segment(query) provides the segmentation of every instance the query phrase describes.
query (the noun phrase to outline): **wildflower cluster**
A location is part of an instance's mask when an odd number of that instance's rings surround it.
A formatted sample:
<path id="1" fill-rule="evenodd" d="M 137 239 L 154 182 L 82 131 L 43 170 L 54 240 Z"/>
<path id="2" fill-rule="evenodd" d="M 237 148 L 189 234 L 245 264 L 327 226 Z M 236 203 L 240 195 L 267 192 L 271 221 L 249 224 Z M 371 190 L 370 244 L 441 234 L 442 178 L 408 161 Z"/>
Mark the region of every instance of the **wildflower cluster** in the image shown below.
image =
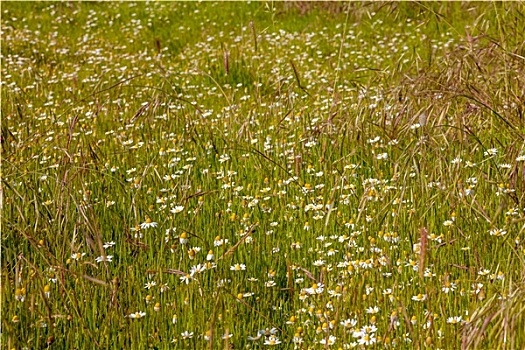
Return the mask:
<path id="1" fill-rule="evenodd" d="M 346 16 L 313 11 L 304 19 L 287 6 L 315 6 L 311 4 L 237 4 L 148 2 L 107 5 L 36 3 L 26 12 L 20 3 L 2 6 L 2 184 L 0 189 L 2 217 L 3 265 L 7 342 L 17 348 L 49 348 L 52 336 L 75 348 L 79 338 L 96 339 L 101 348 L 168 347 L 171 341 L 177 348 L 246 347 L 326 348 L 411 347 L 447 348 L 462 341 L 458 327 L 474 332 L 485 302 L 513 305 L 520 296 L 512 292 L 523 268 L 524 170 L 525 155 L 517 124 L 522 122 L 513 85 L 464 101 L 457 97 L 494 88 L 503 80 L 525 85 L 523 76 L 503 76 L 523 69 L 523 62 L 510 55 L 500 62 L 482 41 L 454 30 L 433 31 L 426 18 L 413 17 L 410 3 L 394 10 L 397 16 L 383 16 L 379 5 L 355 9 Z M 487 61 L 469 71 L 465 50 Z M 471 10 L 485 16 L 481 3 Z M 486 104 L 494 100 L 489 118 Z"/>

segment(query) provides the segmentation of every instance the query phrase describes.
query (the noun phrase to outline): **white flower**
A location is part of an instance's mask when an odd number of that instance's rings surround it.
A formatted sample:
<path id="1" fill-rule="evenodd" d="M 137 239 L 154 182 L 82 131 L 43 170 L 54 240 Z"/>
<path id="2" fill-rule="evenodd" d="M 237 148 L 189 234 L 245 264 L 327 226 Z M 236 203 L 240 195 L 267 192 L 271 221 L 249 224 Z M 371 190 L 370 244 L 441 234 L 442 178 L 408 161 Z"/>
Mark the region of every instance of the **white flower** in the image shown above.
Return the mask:
<path id="1" fill-rule="evenodd" d="M 156 227 L 157 225 L 157 223 L 152 221 L 150 218 L 147 218 L 145 222 L 140 224 L 140 228 L 142 229 L 146 229 L 152 227 Z"/>
<path id="2" fill-rule="evenodd" d="M 181 337 L 184 339 L 191 339 L 193 337 L 194 333 L 192 332 L 184 331 L 186 332 L 181 333 Z"/>
<path id="3" fill-rule="evenodd" d="M 132 313 L 126 317 L 137 319 L 141 318 L 146 316 L 146 312 L 138 311 L 139 312 Z"/>
<path id="4" fill-rule="evenodd" d="M 370 139 L 366 141 L 371 144 L 378 142 L 379 140 L 380 142 L 380 137 L 378 136 L 373 139 Z"/>
<path id="5" fill-rule="evenodd" d="M 209 261 L 210 261 L 214 259 L 214 254 L 213 250 L 209 250 L 208 255 L 207 253 L 206 260 Z"/>
<path id="6" fill-rule="evenodd" d="M 343 327 L 348 328 L 352 328 L 356 326 L 357 324 L 357 320 L 353 319 L 347 319 L 340 322 L 340 323 Z"/>
<path id="7" fill-rule="evenodd" d="M 206 270 L 206 266 L 203 264 L 197 264 L 199 265 L 192 266 L 190 269 L 190 275 L 193 276 L 198 273 L 201 273 L 205 271 Z"/>
<path id="8" fill-rule="evenodd" d="M 308 288 L 304 289 L 305 292 L 311 295 L 317 294 L 321 294 L 324 290 L 324 284 L 318 283 L 320 284 L 314 283 L 311 288 Z"/>
<path id="9" fill-rule="evenodd" d="M 229 155 L 225 154 L 222 154 L 219 159 L 219 162 L 222 163 L 226 162 L 226 161 L 230 160 L 230 159 Z"/>
<path id="10" fill-rule="evenodd" d="M 113 241 L 109 241 L 111 242 L 105 242 L 103 246 L 106 250 L 107 249 L 115 245 L 116 243 Z"/>
<path id="11" fill-rule="evenodd" d="M 358 344 L 363 345 L 370 345 L 376 343 L 377 339 L 373 334 L 371 335 L 365 334 L 359 339 L 358 340 Z"/>
<path id="12" fill-rule="evenodd" d="M 276 285 L 275 281 L 271 280 L 270 280 L 266 282 L 265 281 L 265 286 L 268 287 L 272 287 Z"/>
<path id="13" fill-rule="evenodd" d="M 414 301 L 417 301 L 421 302 L 425 300 L 426 300 L 427 296 L 426 294 L 419 294 L 417 295 L 412 297 L 413 302 Z"/>
<path id="14" fill-rule="evenodd" d="M 496 228 L 497 229 L 490 230 L 489 233 L 492 236 L 501 237 L 499 236 L 504 236 L 507 232 L 507 231 Z"/>
<path id="15" fill-rule="evenodd" d="M 323 338 L 324 339 L 320 340 L 320 344 L 325 345 L 333 345 L 335 342 L 337 338 L 335 336 L 331 335 L 327 338 L 329 339 Z"/>
<path id="16" fill-rule="evenodd" d="M 486 149 L 488 150 L 484 152 L 484 156 L 492 156 L 497 154 L 498 150 L 495 148 L 489 148 L 491 149 Z"/>
<path id="17" fill-rule="evenodd" d="M 79 260 L 87 254 L 85 253 L 74 253 L 71 255 L 71 259 L 75 260 Z"/>
<path id="18" fill-rule="evenodd" d="M 228 243 L 228 239 L 222 239 L 218 236 L 217 236 L 214 241 L 214 247 L 218 247 L 223 245 L 224 244 Z"/>
<path id="19" fill-rule="evenodd" d="M 370 314 L 374 314 L 379 312 L 379 307 L 375 306 L 374 307 L 370 307 L 366 309 L 366 313 Z"/>
<path id="20" fill-rule="evenodd" d="M 154 281 L 148 281 L 145 285 L 145 287 L 144 288 L 149 290 L 150 289 L 156 285 L 157 283 Z"/>
<path id="21" fill-rule="evenodd" d="M 170 288 L 166 283 L 160 286 L 160 291 L 161 293 L 165 291 L 170 289 Z"/>
<path id="22" fill-rule="evenodd" d="M 192 278 L 192 276 L 190 274 L 186 274 L 180 277 L 180 281 L 185 283 L 188 284 L 189 284 L 189 283 Z"/>
<path id="23" fill-rule="evenodd" d="M 448 281 L 442 286 L 441 290 L 445 293 L 448 293 L 455 290 L 457 286 L 457 284 L 452 282 L 448 282 Z"/>
<path id="24" fill-rule="evenodd" d="M 174 208 L 170 209 L 170 212 L 175 214 L 178 213 L 182 212 L 184 210 L 184 206 L 178 205 L 180 206 L 175 206 Z"/>
<path id="25" fill-rule="evenodd" d="M 96 262 L 98 262 L 99 263 L 104 261 L 111 262 L 113 257 L 112 255 L 109 255 L 105 256 L 100 256 L 96 258 Z"/>
<path id="26" fill-rule="evenodd" d="M 281 342 L 276 336 L 272 335 L 265 340 L 264 345 L 268 345 L 271 346 L 280 344 Z"/>
<path id="27" fill-rule="evenodd" d="M 237 262 L 237 264 L 230 266 L 230 270 L 235 271 L 239 271 L 243 270 L 242 271 L 246 270 L 246 265 L 244 264 L 238 264 Z"/>
<path id="28" fill-rule="evenodd" d="M 369 334 L 377 332 L 378 329 L 377 328 L 375 325 L 365 325 L 367 326 L 363 326 L 360 330 L 362 334 Z"/>
<path id="29" fill-rule="evenodd" d="M 462 317 L 460 316 L 455 316 L 447 318 L 447 323 L 452 324 L 456 324 L 461 322 L 462 321 Z"/>

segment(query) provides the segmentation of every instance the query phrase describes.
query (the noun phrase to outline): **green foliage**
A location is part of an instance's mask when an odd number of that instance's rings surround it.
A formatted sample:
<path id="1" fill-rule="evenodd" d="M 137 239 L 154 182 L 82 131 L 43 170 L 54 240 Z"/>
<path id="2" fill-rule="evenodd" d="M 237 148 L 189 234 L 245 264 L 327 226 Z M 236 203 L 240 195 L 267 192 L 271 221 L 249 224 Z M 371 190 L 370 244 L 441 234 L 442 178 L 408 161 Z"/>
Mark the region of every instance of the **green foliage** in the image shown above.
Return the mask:
<path id="1" fill-rule="evenodd" d="M 7 349 L 40 348 L 261 348 L 268 346 L 288 348 L 521 348 L 525 345 L 524 294 L 524 147 L 525 25 L 522 3 L 288 2 L 264 3 L 155 2 L 123 3 L 85 2 L 8 2 L 2 6 L 2 86 L 1 279 L 3 343 Z"/>

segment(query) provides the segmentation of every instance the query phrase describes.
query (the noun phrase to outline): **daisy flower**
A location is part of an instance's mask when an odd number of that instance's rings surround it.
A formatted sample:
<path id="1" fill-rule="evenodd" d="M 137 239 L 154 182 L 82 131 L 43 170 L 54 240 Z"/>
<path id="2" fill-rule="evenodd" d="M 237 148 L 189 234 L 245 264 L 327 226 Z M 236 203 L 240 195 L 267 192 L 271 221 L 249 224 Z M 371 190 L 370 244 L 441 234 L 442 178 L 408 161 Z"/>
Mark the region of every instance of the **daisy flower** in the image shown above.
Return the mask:
<path id="1" fill-rule="evenodd" d="M 425 300 L 426 300 L 427 296 L 426 294 L 419 294 L 417 295 L 412 297 L 412 300 L 415 301 L 421 302 Z"/>
<path id="2" fill-rule="evenodd" d="M 140 228 L 142 229 L 146 229 L 152 227 L 156 227 L 157 225 L 157 223 L 152 221 L 149 217 L 148 217 L 145 222 L 140 224 Z"/>
<path id="3" fill-rule="evenodd" d="M 379 307 L 375 306 L 374 307 L 370 307 L 366 309 L 366 313 L 370 314 L 374 314 L 379 312 Z"/>
<path id="4" fill-rule="evenodd" d="M 106 249 L 107 249 L 115 245 L 116 243 L 113 241 L 109 241 L 111 242 L 105 242 L 103 246 L 105 250 Z"/>
<path id="5" fill-rule="evenodd" d="M 377 339 L 374 334 L 363 334 L 363 336 L 358 339 L 358 344 L 361 345 L 370 345 L 376 343 Z"/>
<path id="6" fill-rule="evenodd" d="M 269 287 L 268 288 L 272 287 L 276 285 L 275 281 L 271 280 L 270 280 L 266 282 L 265 283 L 265 287 Z"/>
<path id="7" fill-rule="evenodd" d="M 340 322 L 340 324 L 345 328 L 352 328 L 356 326 L 357 324 L 357 320 L 353 319 L 347 319 Z"/>
<path id="8" fill-rule="evenodd" d="M 266 345 L 271 346 L 280 344 L 281 342 L 275 335 L 271 335 L 265 340 L 264 345 Z"/>
<path id="9" fill-rule="evenodd" d="M 489 234 L 492 236 L 501 237 L 499 236 L 504 236 L 507 232 L 507 231 L 499 229 L 500 228 L 496 228 L 494 229 L 489 231 Z"/>
<path id="10" fill-rule="evenodd" d="M 71 255 L 71 259 L 75 260 L 79 260 L 87 254 L 85 253 L 74 253 Z"/>
<path id="11" fill-rule="evenodd" d="M 138 311 L 133 313 L 132 313 L 129 315 L 127 317 L 135 319 L 138 319 L 146 316 L 146 312 Z"/>
<path id="12" fill-rule="evenodd" d="M 106 256 L 100 256 L 96 258 L 96 262 L 98 263 L 103 262 L 111 262 L 113 257 L 112 255 L 108 255 Z"/>
<path id="13" fill-rule="evenodd" d="M 337 338 L 335 336 L 331 335 L 327 338 L 322 338 L 324 339 L 320 340 L 320 344 L 325 345 L 333 345 L 335 342 Z"/>
<path id="14" fill-rule="evenodd" d="M 184 206 L 175 206 L 174 208 L 170 209 L 170 212 L 175 214 L 178 213 L 182 212 L 184 210 Z"/>
<path id="15" fill-rule="evenodd" d="M 184 339 L 191 339 L 193 337 L 194 333 L 192 332 L 184 331 L 186 332 L 181 333 L 181 337 Z"/>
<path id="16" fill-rule="evenodd" d="M 489 148 L 491 149 L 486 149 L 488 150 L 484 152 L 484 156 L 492 156 L 497 154 L 498 150 L 495 148 Z"/>
<path id="17" fill-rule="evenodd" d="M 443 286 L 441 289 L 444 293 L 448 293 L 455 290 L 457 286 L 457 284 L 452 282 L 447 281 Z"/>
<path id="18" fill-rule="evenodd" d="M 145 287 L 144 288 L 149 290 L 150 289 L 156 285 L 157 283 L 154 281 L 148 281 L 145 285 Z"/>
<path id="19" fill-rule="evenodd" d="M 324 290 L 324 285 L 320 283 L 314 283 L 311 288 L 308 288 L 304 289 L 305 292 L 311 295 L 317 294 L 321 294 Z"/>
<path id="20" fill-rule="evenodd" d="M 452 324 L 456 324 L 461 322 L 462 321 L 462 317 L 460 316 L 455 316 L 447 318 L 447 323 Z"/>
<path id="21" fill-rule="evenodd" d="M 207 253 L 206 260 L 209 261 L 210 261 L 214 259 L 214 254 L 213 250 L 209 250 L 208 255 Z"/>
<path id="22" fill-rule="evenodd" d="M 239 271 L 243 270 L 242 271 L 246 270 L 246 265 L 244 264 L 238 264 L 237 262 L 237 264 L 230 266 L 230 270 L 235 271 Z"/>
<path id="23" fill-rule="evenodd" d="M 189 283 L 192 278 L 192 276 L 190 274 L 186 274 L 180 277 L 180 281 L 185 283 L 188 284 L 189 284 Z"/>

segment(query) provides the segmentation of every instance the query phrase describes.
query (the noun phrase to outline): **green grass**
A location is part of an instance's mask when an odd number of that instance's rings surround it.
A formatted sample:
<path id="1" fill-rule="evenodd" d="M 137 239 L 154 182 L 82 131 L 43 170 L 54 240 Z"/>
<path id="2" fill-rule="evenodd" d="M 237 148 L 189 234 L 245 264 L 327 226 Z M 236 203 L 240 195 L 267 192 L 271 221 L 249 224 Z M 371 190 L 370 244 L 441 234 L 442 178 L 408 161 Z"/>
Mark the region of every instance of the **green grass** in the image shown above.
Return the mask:
<path id="1" fill-rule="evenodd" d="M 518 349 L 525 346 L 524 164 L 525 26 L 523 3 L 306 3 L 179 3 L 9 2 L 2 5 L 1 178 L 2 345 L 7 349 L 68 348 L 151 348 L 204 349 L 277 347 L 282 349 L 347 348 Z"/>

